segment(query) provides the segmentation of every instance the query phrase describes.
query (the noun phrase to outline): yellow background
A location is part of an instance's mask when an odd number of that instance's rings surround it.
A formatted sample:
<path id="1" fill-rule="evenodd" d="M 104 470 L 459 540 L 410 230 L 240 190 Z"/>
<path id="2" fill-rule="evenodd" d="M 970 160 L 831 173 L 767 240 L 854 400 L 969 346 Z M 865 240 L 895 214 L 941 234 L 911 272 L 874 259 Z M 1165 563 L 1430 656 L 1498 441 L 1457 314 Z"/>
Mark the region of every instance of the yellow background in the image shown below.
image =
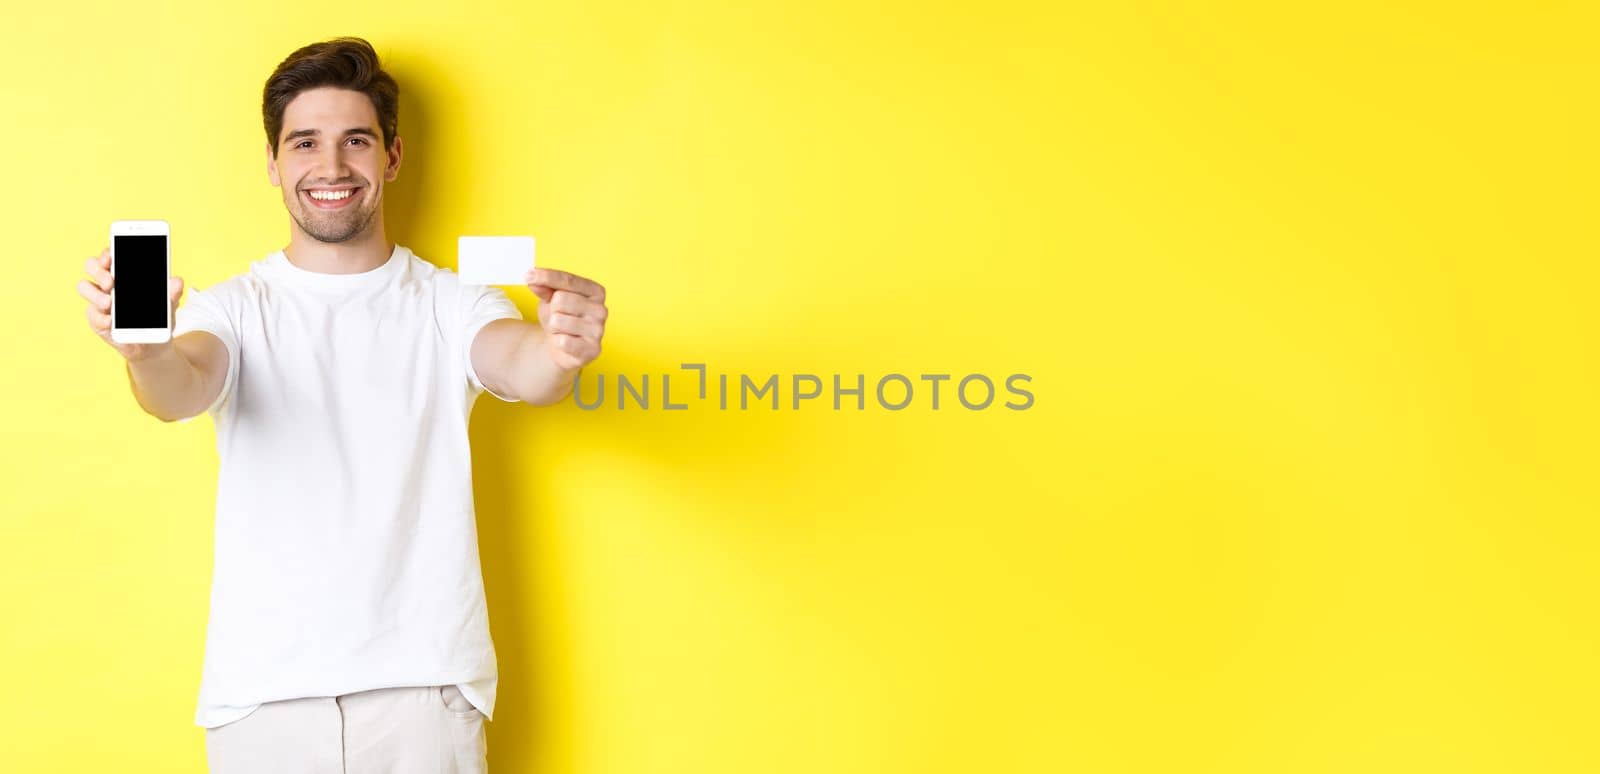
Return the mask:
<path id="1" fill-rule="evenodd" d="M 585 411 L 479 402 L 472 423 L 483 560 L 502 679 L 489 759 L 496 772 L 1571 772 L 1600 770 L 1597 435 L 1595 11 L 1586 3 L 1173 4 L 624 3 L 28 4 L 10 9 L 0 35 L 5 271 L 0 300 L 4 465 L 0 477 L 0 768 L 14 772 L 203 771 L 203 733 L 192 724 L 208 603 L 216 463 L 210 421 L 166 426 L 136 408 L 118 356 L 89 332 L 74 286 L 113 218 L 170 219 L 177 274 L 205 288 L 287 242 L 288 216 L 264 172 L 259 92 L 272 67 L 298 45 L 345 33 L 368 37 L 401 83 L 406 162 L 388 203 L 392 235 L 427 259 L 453 267 L 457 234 L 535 233 L 542 262 L 605 282 L 613 314 L 604 355 L 587 373 L 661 374 L 701 360 L 717 374 L 1030 373 L 1037 404 L 1029 411 L 914 408 L 833 412 L 826 398 L 800 410 Z"/>

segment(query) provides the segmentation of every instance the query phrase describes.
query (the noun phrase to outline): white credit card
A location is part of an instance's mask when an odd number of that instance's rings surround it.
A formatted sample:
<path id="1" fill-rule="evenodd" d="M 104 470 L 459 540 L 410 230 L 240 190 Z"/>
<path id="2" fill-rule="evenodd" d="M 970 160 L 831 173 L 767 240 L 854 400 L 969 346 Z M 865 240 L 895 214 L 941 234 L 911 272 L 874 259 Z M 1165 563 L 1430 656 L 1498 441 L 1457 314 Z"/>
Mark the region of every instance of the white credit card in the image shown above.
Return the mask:
<path id="1" fill-rule="evenodd" d="M 464 284 L 495 285 L 526 285 L 526 273 L 535 267 L 535 239 L 531 236 L 460 236 L 458 243 L 458 262 L 460 282 Z"/>

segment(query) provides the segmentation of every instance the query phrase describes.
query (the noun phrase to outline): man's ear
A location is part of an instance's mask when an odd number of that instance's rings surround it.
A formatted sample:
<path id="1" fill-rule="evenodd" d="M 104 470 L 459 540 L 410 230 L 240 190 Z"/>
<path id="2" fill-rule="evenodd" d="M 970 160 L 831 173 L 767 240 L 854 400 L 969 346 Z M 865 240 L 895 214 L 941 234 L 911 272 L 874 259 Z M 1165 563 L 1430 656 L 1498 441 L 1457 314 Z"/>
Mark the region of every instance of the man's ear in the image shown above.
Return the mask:
<path id="1" fill-rule="evenodd" d="M 281 186 L 280 178 L 276 168 L 275 159 L 271 145 L 265 145 L 267 156 L 268 174 L 270 183 L 275 187 Z"/>
<path id="2" fill-rule="evenodd" d="M 394 181 L 396 177 L 401 164 L 403 152 L 402 143 L 402 138 L 397 134 L 393 143 L 393 147 L 388 151 L 387 156 L 388 163 L 385 172 L 385 181 Z"/>

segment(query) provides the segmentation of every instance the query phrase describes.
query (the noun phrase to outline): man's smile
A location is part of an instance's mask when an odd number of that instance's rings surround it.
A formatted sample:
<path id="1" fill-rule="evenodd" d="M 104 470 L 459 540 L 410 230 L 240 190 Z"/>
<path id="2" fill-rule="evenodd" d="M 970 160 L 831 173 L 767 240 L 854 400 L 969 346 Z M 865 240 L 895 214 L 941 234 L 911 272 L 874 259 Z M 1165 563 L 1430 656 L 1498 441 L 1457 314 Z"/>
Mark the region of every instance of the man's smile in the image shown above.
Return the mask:
<path id="1" fill-rule="evenodd" d="M 302 193 L 312 206 L 319 209 L 332 210 L 340 209 L 347 206 L 358 198 L 362 187 L 319 187 L 315 188 L 302 189 Z"/>

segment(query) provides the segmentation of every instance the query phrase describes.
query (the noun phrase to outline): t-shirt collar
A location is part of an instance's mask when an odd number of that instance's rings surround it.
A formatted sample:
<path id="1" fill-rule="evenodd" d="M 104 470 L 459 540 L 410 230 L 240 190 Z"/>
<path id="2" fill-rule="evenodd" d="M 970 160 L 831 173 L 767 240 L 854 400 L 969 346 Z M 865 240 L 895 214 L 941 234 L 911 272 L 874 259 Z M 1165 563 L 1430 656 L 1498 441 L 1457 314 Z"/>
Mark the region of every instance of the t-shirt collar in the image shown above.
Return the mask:
<path id="1" fill-rule="evenodd" d="M 379 267 L 363 272 L 348 274 L 336 274 L 311 271 L 294 265 L 287 257 L 283 250 L 278 250 L 268 256 L 267 263 L 279 275 L 290 281 L 314 288 L 332 290 L 350 290 L 376 287 L 387 282 L 401 271 L 410 255 L 410 251 L 397 243 L 387 261 Z"/>

